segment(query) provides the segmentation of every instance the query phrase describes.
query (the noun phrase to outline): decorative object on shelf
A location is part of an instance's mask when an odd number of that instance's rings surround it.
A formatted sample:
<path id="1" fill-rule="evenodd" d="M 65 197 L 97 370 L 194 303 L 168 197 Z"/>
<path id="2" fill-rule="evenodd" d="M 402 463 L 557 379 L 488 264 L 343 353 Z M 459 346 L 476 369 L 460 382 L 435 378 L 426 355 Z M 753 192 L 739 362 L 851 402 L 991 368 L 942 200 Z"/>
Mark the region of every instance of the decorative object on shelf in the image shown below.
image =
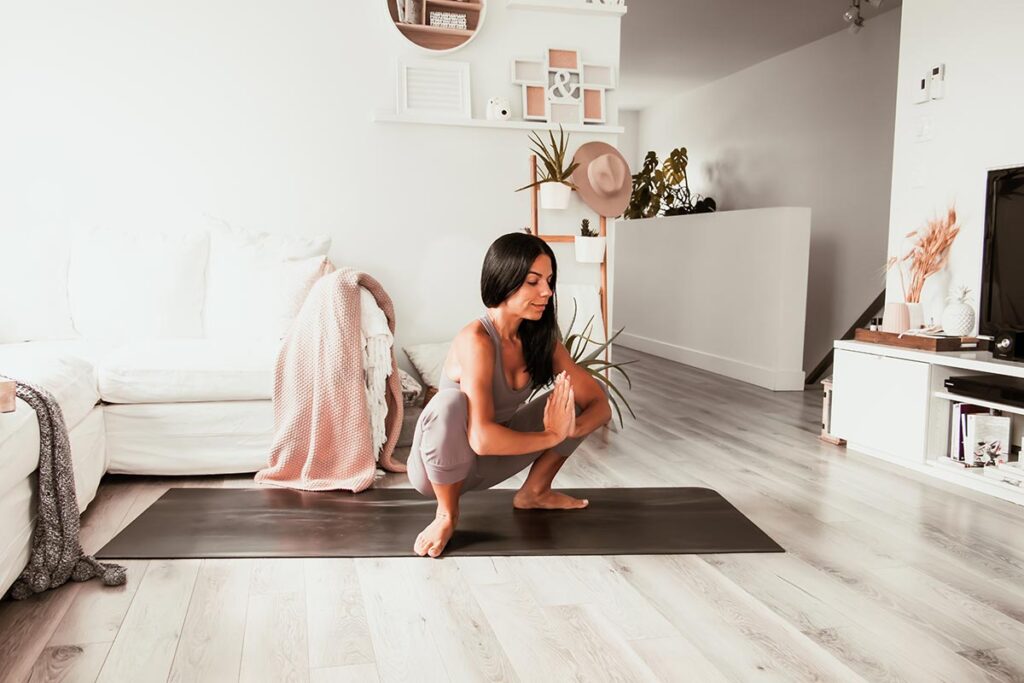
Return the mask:
<path id="1" fill-rule="evenodd" d="M 573 159 L 577 167 L 572 175 L 572 180 L 582 200 L 602 217 L 615 217 L 621 215 L 629 203 L 632 189 L 632 179 L 628 164 L 622 154 L 613 146 L 603 142 L 587 142 L 576 151 Z"/>
<path id="2" fill-rule="evenodd" d="M 511 111 L 509 101 L 503 97 L 490 97 L 487 103 L 486 116 L 487 120 L 504 120 L 506 121 L 510 119 Z"/>
<path id="3" fill-rule="evenodd" d="M 917 302 L 906 302 L 906 305 L 908 313 L 908 325 L 910 330 L 916 330 L 924 327 L 925 323 L 922 305 Z"/>
<path id="4" fill-rule="evenodd" d="M 400 33 L 408 40 L 419 47 L 433 51 L 450 51 L 461 47 L 469 42 L 478 32 L 484 20 L 485 10 L 484 0 L 385 0 L 393 23 Z"/>
<path id="5" fill-rule="evenodd" d="M 435 27 L 450 29 L 467 30 L 467 16 L 465 13 L 444 11 L 431 11 L 429 14 L 429 25 Z"/>
<path id="6" fill-rule="evenodd" d="M 904 255 L 890 257 L 885 265 L 887 269 L 896 268 L 900 278 L 901 289 L 904 295 L 904 301 L 911 304 L 920 304 L 925 281 L 930 277 L 944 269 L 948 263 L 950 248 L 960 230 L 955 207 L 951 207 L 944 217 L 928 220 L 924 230 L 915 230 L 905 235 L 905 239 L 916 238 Z M 908 290 L 904 272 L 904 265 L 909 262 L 910 285 Z M 922 315 L 921 323 L 925 322 Z"/>
<path id="7" fill-rule="evenodd" d="M 470 78 L 469 63 L 448 61 L 398 61 L 398 90 L 397 99 L 399 115 L 420 114 L 457 119 L 471 119 Z"/>
<path id="8" fill-rule="evenodd" d="M 941 323 L 942 314 L 949 299 L 949 285 L 951 276 L 948 268 L 943 268 L 925 280 L 920 297 L 924 325 L 937 325 Z"/>
<path id="9" fill-rule="evenodd" d="M 581 222 L 581 228 L 580 235 L 575 236 L 574 244 L 576 261 L 584 263 L 602 263 L 604 259 L 606 243 L 606 238 L 590 228 L 588 219 L 584 218 Z"/>
<path id="10" fill-rule="evenodd" d="M 512 82 L 522 87 L 523 118 L 527 120 L 582 124 L 591 123 L 600 124 L 606 121 L 606 91 L 616 87 L 613 66 L 583 63 L 578 50 L 548 48 L 543 60 L 515 59 L 512 63 Z"/>
<path id="11" fill-rule="evenodd" d="M 574 185 L 570 179 L 577 166 L 576 162 L 566 163 L 566 152 L 569 138 L 559 126 L 559 140 L 555 140 L 553 133 L 549 131 L 550 146 L 546 145 L 536 131 L 531 132 L 530 138 L 534 153 L 540 158 L 544 166 L 541 177 L 522 187 L 518 188 L 516 192 L 537 186 L 539 188 L 541 207 L 547 209 L 565 209 L 568 205 Z"/>
<path id="12" fill-rule="evenodd" d="M 958 290 L 958 295 L 943 311 L 941 319 L 942 328 L 948 334 L 962 336 L 969 334 L 974 329 L 975 319 L 975 311 L 968 302 L 969 288 L 962 286 Z"/>
<path id="13" fill-rule="evenodd" d="M 906 302 L 887 302 L 884 309 L 882 331 L 891 333 L 900 334 L 910 329 L 910 314 Z"/>
<path id="14" fill-rule="evenodd" d="M 395 0 L 399 23 L 414 24 L 422 24 L 422 0 Z"/>
<path id="15" fill-rule="evenodd" d="M 973 351 L 984 350 L 988 348 L 988 340 L 971 337 L 955 337 L 930 335 L 919 332 L 914 333 L 908 332 L 896 333 L 858 328 L 855 332 L 854 340 L 858 341 L 910 348 L 927 351 L 941 352 L 954 351 Z"/>
<path id="16" fill-rule="evenodd" d="M 656 152 L 650 151 L 646 154 L 642 169 L 632 177 L 632 193 L 623 217 L 630 219 L 712 212 L 718 208 L 714 199 L 709 197 L 705 198 L 691 193 L 687 179 L 688 152 L 684 146 L 673 150 L 660 166 Z"/>

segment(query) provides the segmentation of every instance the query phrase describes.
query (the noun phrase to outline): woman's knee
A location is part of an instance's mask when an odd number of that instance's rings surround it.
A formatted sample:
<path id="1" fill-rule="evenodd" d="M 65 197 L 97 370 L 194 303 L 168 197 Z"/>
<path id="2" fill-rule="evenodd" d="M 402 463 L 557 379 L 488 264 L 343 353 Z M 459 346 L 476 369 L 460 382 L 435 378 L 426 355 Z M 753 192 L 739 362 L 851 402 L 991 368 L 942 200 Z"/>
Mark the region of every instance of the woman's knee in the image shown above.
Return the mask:
<path id="1" fill-rule="evenodd" d="M 426 406 L 421 417 L 421 431 L 419 445 L 420 456 L 431 481 L 447 484 L 454 483 L 464 478 L 469 472 L 476 456 L 469 446 L 467 432 L 468 402 L 465 394 L 455 389 L 446 389 L 438 392 Z"/>

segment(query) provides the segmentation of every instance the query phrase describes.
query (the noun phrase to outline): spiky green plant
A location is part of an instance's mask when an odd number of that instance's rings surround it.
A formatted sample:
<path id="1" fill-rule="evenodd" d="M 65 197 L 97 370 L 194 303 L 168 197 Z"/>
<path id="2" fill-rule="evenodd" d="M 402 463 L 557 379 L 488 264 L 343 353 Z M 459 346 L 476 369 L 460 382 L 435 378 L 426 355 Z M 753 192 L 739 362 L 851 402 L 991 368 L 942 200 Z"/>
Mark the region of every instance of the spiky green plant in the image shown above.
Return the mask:
<path id="1" fill-rule="evenodd" d="M 586 237 L 595 237 L 600 236 L 598 232 L 590 228 L 590 221 L 585 218 L 581 220 L 581 236 Z"/>
<path id="2" fill-rule="evenodd" d="M 636 415 L 622 393 L 611 380 L 602 373 L 611 370 L 617 371 L 626 379 L 628 388 L 632 389 L 630 377 L 621 367 L 638 361 L 635 360 L 617 363 L 608 362 L 598 357 L 621 333 L 625 328 L 620 328 L 611 337 L 584 356 L 583 352 L 589 343 L 598 344 L 598 342 L 590 337 L 595 316 L 591 316 L 581 333 L 572 333 L 578 310 L 578 306 L 575 297 L 573 297 L 574 311 L 568 329 L 571 334 L 563 335 L 563 341 L 574 362 L 585 370 L 596 380 L 607 385 L 609 392 L 609 399 L 619 418 L 620 426 L 624 426 L 623 416 L 616 396 L 620 399 L 632 417 L 636 420 Z M 540 392 L 544 388 L 539 388 L 531 394 L 530 399 Z"/>
<path id="3" fill-rule="evenodd" d="M 550 147 L 543 141 L 536 131 L 531 131 L 530 136 L 533 151 L 542 162 L 538 180 L 517 189 L 516 192 L 547 182 L 560 182 L 576 189 L 574 184 L 569 180 L 573 172 L 578 166 L 577 162 L 566 163 L 568 137 L 559 123 L 559 140 L 555 140 L 553 133 L 549 129 Z"/>

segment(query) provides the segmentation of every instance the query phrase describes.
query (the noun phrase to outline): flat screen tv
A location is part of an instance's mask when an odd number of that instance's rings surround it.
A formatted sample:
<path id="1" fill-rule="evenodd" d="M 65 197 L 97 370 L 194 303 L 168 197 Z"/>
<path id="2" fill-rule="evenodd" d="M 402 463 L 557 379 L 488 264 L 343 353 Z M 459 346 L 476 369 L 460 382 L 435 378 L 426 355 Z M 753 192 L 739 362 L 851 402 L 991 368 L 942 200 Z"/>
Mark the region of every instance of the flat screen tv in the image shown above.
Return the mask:
<path id="1" fill-rule="evenodd" d="M 1024 167 L 988 171 L 979 326 L 980 334 L 991 335 L 1010 330 L 1024 331 Z"/>

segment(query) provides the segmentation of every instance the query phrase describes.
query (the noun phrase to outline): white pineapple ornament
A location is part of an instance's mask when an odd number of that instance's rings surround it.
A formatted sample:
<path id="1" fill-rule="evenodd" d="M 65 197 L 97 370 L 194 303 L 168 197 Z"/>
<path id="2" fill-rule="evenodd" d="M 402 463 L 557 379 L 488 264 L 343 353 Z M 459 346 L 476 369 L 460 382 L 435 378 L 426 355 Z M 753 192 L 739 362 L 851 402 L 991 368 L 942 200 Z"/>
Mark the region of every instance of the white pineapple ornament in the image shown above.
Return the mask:
<path id="1" fill-rule="evenodd" d="M 975 311 L 967 301 L 970 290 L 965 286 L 961 286 L 958 290 L 958 295 L 955 300 L 948 304 L 942 314 L 941 324 L 946 334 L 957 336 L 966 336 L 973 330 L 975 322 Z"/>

